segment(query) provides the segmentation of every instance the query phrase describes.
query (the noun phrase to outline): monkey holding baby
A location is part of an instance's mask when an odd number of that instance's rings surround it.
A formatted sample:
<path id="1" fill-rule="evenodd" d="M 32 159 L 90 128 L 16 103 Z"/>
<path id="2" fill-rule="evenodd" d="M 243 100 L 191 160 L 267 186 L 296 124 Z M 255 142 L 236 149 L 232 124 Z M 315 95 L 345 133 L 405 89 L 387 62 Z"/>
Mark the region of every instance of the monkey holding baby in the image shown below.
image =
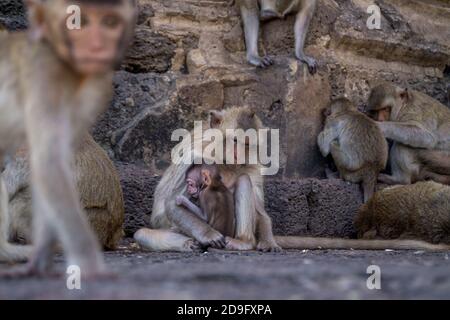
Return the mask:
<path id="1" fill-rule="evenodd" d="M 123 196 L 117 171 L 106 153 L 94 140 L 90 134 L 86 133 L 83 138 L 81 144 L 76 149 L 75 160 L 72 166 L 82 206 L 87 216 L 90 225 L 103 248 L 107 250 L 114 250 L 123 236 L 124 209 Z M 12 160 L 7 162 L 5 171 L 1 175 L 7 187 L 9 198 L 9 210 L 10 222 L 9 241 L 27 244 L 32 244 L 32 199 L 29 180 L 30 172 L 28 155 L 25 149 Z"/>
<path id="2" fill-rule="evenodd" d="M 210 208 L 214 203 L 194 205 L 196 200 L 190 196 L 197 194 L 201 198 L 204 181 L 202 174 L 202 165 L 189 164 L 187 159 L 193 160 L 190 154 L 182 152 L 183 161 L 171 165 L 164 174 L 156 189 L 150 228 L 144 228 L 137 231 L 133 237 L 142 248 L 157 251 L 192 251 L 200 248 L 209 248 L 239 251 L 244 250 L 278 251 L 282 249 L 371 249 L 375 250 L 396 249 L 448 250 L 449 246 L 435 245 L 423 241 L 394 239 L 389 240 L 345 239 L 287 236 L 273 236 L 272 223 L 264 207 L 263 177 L 260 170 L 262 165 L 227 163 L 226 157 L 221 162 L 210 167 L 211 173 L 206 173 L 206 184 L 219 186 L 210 197 L 205 199 L 211 203 L 216 196 L 225 203 L 218 208 Z M 214 128 L 223 132 L 226 138 L 227 129 L 259 129 L 263 126 L 256 114 L 247 107 L 235 107 L 221 111 L 212 111 L 208 120 L 204 124 L 203 128 Z M 185 139 L 175 147 L 174 153 L 178 155 L 181 150 L 190 150 L 196 141 Z M 229 216 L 234 220 L 234 236 L 227 236 L 228 231 L 214 229 L 229 225 Z M 209 217 L 211 213 L 227 215 L 217 224 Z M 225 143 L 219 139 L 215 139 L 213 143 Z M 241 141 L 235 140 L 234 150 Z M 244 146 L 248 151 L 247 140 Z M 232 213 L 234 201 L 234 216 Z M 207 178 L 211 174 L 211 181 Z M 192 138 L 197 138 L 191 133 Z"/>
<path id="3" fill-rule="evenodd" d="M 25 144 L 30 151 L 31 186 L 33 206 L 33 251 L 30 257 L 30 247 L 11 244 L 8 240 L 9 229 L 8 194 L 4 181 L 0 180 L 0 261 L 16 261 L 30 258 L 28 265 L 22 270 L 15 272 L 19 275 L 47 274 L 52 266 L 55 244 L 60 243 L 67 259 L 67 265 L 78 265 L 86 278 L 105 273 L 105 267 L 99 243 L 89 225 L 88 220 L 82 209 L 71 165 L 74 158 L 75 147 L 82 139 L 84 132 L 93 125 L 96 118 L 107 106 L 112 96 L 112 81 L 115 68 L 119 65 L 127 47 L 132 39 L 137 14 L 135 0 L 29 0 L 27 6 L 30 25 L 28 32 L 11 34 L 0 33 L 0 98 L 0 163 L 6 156 L 13 156 L 18 148 Z M 67 10 L 70 5 L 79 5 L 82 24 L 80 29 L 69 29 L 66 24 L 70 16 Z"/>
<path id="4" fill-rule="evenodd" d="M 272 19 L 284 19 L 287 15 L 296 14 L 296 19 L 294 28 L 295 34 L 295 57 L 300 61 L 307 65 L 310 73 L 313 74 L 317 72 L 317 63 L 315 59 L 304 54 L 304 46 L 309 27 L 317 5 L 317 0 L 236 0 L 243 21 L 246 47 L 247 47 L 247 59 L 250 64 L 259 67 L 266 67 L 273 64 L 273 60 L 269 56 L 260 57 L 258 50 L 258 45 L 260 22 Z"/>

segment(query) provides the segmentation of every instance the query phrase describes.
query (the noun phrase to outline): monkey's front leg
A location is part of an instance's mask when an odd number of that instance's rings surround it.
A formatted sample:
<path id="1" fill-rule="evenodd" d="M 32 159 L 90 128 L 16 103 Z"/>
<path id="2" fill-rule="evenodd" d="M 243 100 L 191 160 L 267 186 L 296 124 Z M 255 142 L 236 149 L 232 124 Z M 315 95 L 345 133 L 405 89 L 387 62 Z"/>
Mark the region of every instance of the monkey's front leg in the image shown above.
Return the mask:
<path id="1" fill-rule="evenodd" d="M 172 223 L 186 235 L 196 240 L 204 247 L 211 247 L 221 249 L 226 246 L 225 237 L 221 233 L 214 229 L 194 214 L 182 207 L 176 204 L 175 200 L 170 200 L 168 204 L 168 216 Z"/>
<path id="2" fill-rule="evenodd" d="M 34 216 L 38 219 L 44 220 L 38 223 L 45 223 L 45 230 L 51 230 L 62 244 L 67 261 L 67 265 L 75 265 L 80 268 L 83 277 L 90 277 L 104 274 L 105 268 L 102 255 L 98 241 L 88 223 L 86 215 L 83 213 L 76 188 L 75 180 L 71 170 L 71 163 L 73 156 L 72 143 L 74 139 L 72 122 L 76 120 L 70 118 L 66 109 L 61 107 L 57 108 L 45 100 L 29 105 L 26 111 L 26 119 L 27 135 L 30 147 L 33 198 L 40 204 L 34 207 Z M 52 249 L 50 241 L 43 241 L 35 238 L 34 243 L 42 243 L 41 249 L 43 253 L 30 263 L 37 265 L 41 263 L 41 257 L 46 257 Z M 39 232 L 37 236 L 43 236 Z"/>
<path id="3" fill-rule="evenodd" d="M 245 41 L 247 49 L 247 59 L 249 63 L 255 66 L 260 67 L 267 67 L 273 64 L 273 61 L 270 57 L 266 56 L 262 58 L 259 55 L 258 50 L 259 28 L 260 24 L 259 17 L 259 9 L 256 0 L 240 0 L 240 8 L 242 20 L 244 25 Z"/>
<path id="4" fill-rule="evenodd" d="M 334 129 L 331 123 L 318 135 L 317 142 L 318 146 L 323 157 L 327 157 L 330 154 L 331 150 L 331 143 L 338 138 L 338 130 Z"/>
<path id="5" fill-rule="evenodd" d="M 295 33 L 295 54 L 296 58 L 307 65 L 308 69 L 311 74 L 315 74 L 317 71 L 317 62 L 313 57 L 307 56 L 304 52 L 304 47 L 307 35 L 311 21 L 315 11 L 316 5 L 316 0 L 303 0 L 303 6 L 297 15 L 294 29 Z"/>
<path id="6" fill-rule="evenodd" d="M 176 197 L 176 204 L 179 206 L 183 206 L 190 211 L 195 214 L 201 219 L 204 221 L 208 221 L 207 217 L 201 209 L 192 202 L 186 197 L 182 195 Z"/>

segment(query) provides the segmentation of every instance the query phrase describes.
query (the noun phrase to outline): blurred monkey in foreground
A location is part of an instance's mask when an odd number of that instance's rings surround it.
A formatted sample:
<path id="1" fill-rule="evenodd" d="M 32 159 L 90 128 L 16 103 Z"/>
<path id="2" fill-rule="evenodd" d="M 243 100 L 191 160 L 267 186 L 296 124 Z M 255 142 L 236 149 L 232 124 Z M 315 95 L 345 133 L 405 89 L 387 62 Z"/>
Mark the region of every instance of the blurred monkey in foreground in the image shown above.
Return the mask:
<path id="1" fill-rule="evenodd" d="M 119 64 L 132 37 L 136 18 L 136 4 L 134 0 L 29 0 L 27 6 L 30 23 L 28 33 L 0 34 L 0 127 L 0 156 L 14 155 L 15 149 L 26 142 L 30 151 L 31 181 L 33 204 L 33 253 L 28 265 L 15 274 L 47 274 L 52 264 L 55 243 L 60 241 L 69 265 L 79 265 L 83 276 L 89 277 L 104 273 L 105 267 L 99 244 L 82 210 L 70 164 L 74 157 L 74 145 L 78 143 L 84 131 L 92 125 L 98 114 L 105 109 L 112 95 L 112 80 L 114 68 Z M 23 260 L 29 257 L 29 248 L 8 244 L 8 221 L 6 188 L 2 182 L 0 189 L 0 261 Z M 67 8 L 72 5 L 78 5 L 81 11 L 81 28 L 71 30 L 66 25 L 71 16 Z"/>

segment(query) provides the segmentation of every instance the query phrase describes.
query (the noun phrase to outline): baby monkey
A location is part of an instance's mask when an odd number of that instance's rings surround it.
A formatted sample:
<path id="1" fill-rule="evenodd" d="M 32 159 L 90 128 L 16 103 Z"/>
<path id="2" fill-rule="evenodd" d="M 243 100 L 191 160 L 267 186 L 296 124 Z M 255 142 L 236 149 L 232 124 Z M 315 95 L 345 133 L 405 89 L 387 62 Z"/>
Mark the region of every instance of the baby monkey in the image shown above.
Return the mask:
<path id="1" fill-rule="evenodd" d="M 181 195 L 176 198 L 177 205 L 184 207 L 209 224 L 213 228 L 224 235 L 226 238 L 226 248 L 232 249 L 232 243 L 235 232 L 235 214 L 234 197 L 231 191 L 224 184 L 217 166 L 203 164 L 193 166 L 186 172 L 187 193 L 189 197 Z"/>

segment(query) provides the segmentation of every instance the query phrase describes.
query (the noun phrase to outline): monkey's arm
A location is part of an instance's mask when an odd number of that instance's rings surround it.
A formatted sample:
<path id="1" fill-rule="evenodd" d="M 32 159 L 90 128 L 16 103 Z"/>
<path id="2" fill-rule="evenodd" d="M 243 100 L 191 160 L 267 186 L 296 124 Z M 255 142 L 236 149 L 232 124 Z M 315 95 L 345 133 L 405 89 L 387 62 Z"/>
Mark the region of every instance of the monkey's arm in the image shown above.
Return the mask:
<path id="1" fill-rule="evenodd" d="M 317 63 L 315 59 L 306 55 L 304 52 L 304 47 L 306 38 L 312 18 L 314 14 L 316 6 L 316 0 L 303 0 L 303 6 L 297 15 L 294 29 L 295 31 L 295 52 L 296 58 L 302 62 L 306 63 L 311 74 L 315 74 L 317 71 Z"/>
<path id="2" fill-rule="evenodd" d="M 214 229 L 194 214 L 183 207 L 177 205 L 175 199 L 170 198 L 166 200 L 167 213 L 168 217 L 173 224 L 181 230 L 184 234 L 197 240 L 202 246 L 209 247 L 209 246 L 220 249 L 226 246 L 225 238 L 222 234 Z"/>
<path id="3" fill-rule="evenodd" d="M 183 206 L 190 211 L 195 214 L 200 218 L 205 221 L 207 221 L 207 218 L 203 211 L 196 205 L 192 202 L 186 197 L 182 195 L 176 198 L 176 204 L 180 206 Z"/>
<path id="4" fill-rule="evenodd" d="M 331 126 L 326 126 L 324 130 L 319 134 L 317 142 L 322 155 L 326 157 L 330 154 L 331 148 L 331 143 L 338 138 L 338 130 L 333 126 L 329 125 Z"/>
<path id="5" fill-rule="evenodd" d="M 430 149 L 435 148 L 438 142 L 437 136 L 433 133 L 424 127 L 420 123 L 414 122 L 395 122 L 387 121 L 385 122 L 377 122 L 385 137 L 392 140 L 400 143 L 406 145 L 416 148 L 425 148 Z"/>

